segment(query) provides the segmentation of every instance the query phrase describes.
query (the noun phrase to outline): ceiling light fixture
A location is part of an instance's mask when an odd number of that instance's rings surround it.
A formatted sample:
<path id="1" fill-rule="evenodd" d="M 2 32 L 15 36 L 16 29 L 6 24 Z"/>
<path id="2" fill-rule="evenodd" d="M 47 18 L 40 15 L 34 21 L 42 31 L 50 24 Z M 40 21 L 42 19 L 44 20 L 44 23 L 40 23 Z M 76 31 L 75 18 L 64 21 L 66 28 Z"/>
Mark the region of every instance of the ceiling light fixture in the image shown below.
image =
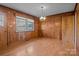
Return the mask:
<path id="1" fill-rule="evenodd" d="M 40 18 L 41 21 L 45 21 L 46 17 L 45 16 L 45 12 L 44 14 L 45 9 L 44 11 L 45 7 L 43 6 L 41 6 L 42 14 Z"/>

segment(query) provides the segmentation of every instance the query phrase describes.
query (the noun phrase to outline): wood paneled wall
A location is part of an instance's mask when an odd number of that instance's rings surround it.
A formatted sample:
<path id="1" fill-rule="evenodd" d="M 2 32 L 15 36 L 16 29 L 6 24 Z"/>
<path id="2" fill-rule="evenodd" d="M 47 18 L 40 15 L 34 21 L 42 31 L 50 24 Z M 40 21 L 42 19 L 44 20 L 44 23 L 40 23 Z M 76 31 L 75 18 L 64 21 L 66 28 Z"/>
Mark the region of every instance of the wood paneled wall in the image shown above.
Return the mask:
<path id="1" fill-rule="evenodd" d="M 73 12 L 71 13 L 62 15 L 62 39 L 64 46 L 65 47 L 67 48 L 65 49 L 75 49 L 75 45 L 74 32 L 74 27 L 75 29 L 74 24 L 74 13 Z"/>
<path id="2" fill-rule="evenodd" d="M 61 23 L 61 19 L 62 19 L 60 15 L 55 15 L 57 16 L 48 16 L 46 17 L 46 21 L 42 22 L 41 21 L 41 26 L 42 34 L 45 38 L 46 37 L 57 39 L 60 39 L 60 33 Z"/>
<path id="3" fill-rule="evenodd" d="M 31 38 L 37 38 L 38 37 L 38 31 L 40 30 L 38 28 L 39 28 L 39 19 L 36 17 L 3 6 L 0 6 L 0 13 L 4 13 L 5 15 L 6 24 L 5 25 L 4 31 L 2 31 L 0 30 L 0 47 L 5 47 L 8 44 L 15 42 L 15 41 L 19 41 L 19 40 L 30 40 Z M 22 17 L 30 18 L 30 19 L 33 19 L 35 23 L 34 23 L 35 26 L 34 26 L 34 31 L 31 32 L 21 32 L 21 33 L 20 32 L 16 32 L 16 16 L 22 16 Z M 5 44 L 2 45 L 2 43 L 5 43 Z M 5 45 L 5 46 L 2 46 Z M 0 28 L 1 29 L 1 28 Z M 3 32 L 4 32 L 4 33 Z M 5 42 L 6 42 L 6 43 Z"/>
<path id="4" fill-rule="evenodd" d="M 44 37 L 52 38 L 55 39 L 62 40 L 64 45 L 64 47 L 71 49 L 75 48 L 74 47 L 75 42 L 74 41 L 74 13 L 72 12 L 67 12 L 69 13 L 64 13 L 56 15 L 47 16 L 45 21 L 42 21 L 41 24 L 41 33 L 42 31 L 41 35 Z"/>
<path id="5" fill-rule="evenodd" d="M 78 56 L 79 54 L 79 5 L 78 3 L 76 9 L 75 13 L 76 25 L 76 52 Z"/>

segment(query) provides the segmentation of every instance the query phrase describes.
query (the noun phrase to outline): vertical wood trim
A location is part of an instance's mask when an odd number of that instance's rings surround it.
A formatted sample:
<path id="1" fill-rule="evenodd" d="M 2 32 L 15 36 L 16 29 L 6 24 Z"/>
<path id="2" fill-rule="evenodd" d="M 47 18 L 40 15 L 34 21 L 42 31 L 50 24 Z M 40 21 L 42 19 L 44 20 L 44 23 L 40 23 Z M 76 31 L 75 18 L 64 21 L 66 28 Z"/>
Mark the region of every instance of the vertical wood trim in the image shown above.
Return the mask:
<path id="1" fill-rule="evenodd" d="M 74 35 L 75 47 L 75 51 L 77 47 L 77 43 L 76 45 L 77 41 L 76 43 L 77 39 L 77 15 L 75 11 L 74 16 Z M 75 54 L 77 54 L 76 51 Z"/>
<path id="2" fill-rule="evenodd" d="M 62 15 L 61 17 L 61 26 L 60 31 L 61 35 L 60 36 L 60 40 L 62 40 Z"/>

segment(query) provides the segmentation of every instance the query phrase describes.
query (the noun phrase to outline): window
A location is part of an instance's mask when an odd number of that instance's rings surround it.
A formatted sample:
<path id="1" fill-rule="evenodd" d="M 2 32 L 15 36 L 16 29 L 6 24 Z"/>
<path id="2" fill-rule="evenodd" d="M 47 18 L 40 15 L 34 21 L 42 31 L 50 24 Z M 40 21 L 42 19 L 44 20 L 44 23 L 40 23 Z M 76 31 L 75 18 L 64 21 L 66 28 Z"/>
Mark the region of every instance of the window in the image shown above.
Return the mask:
<path id="1" fill-rule="evenodd" d="M 17 16 L 16 17 L 16 32 L 20 32 L 27 31 L 34 31 L 34 20 L 30 19 Z"/>
<path id="2" fill-rule="evenodd" d="M 4 26 L 4 15 L 2 14 L 0 14 L 0 26 Z"/>
<path id="3" fill-rule="evenodd" d="M 27 28 L 26 26 L 27 30 L 28 31 L 34 31 L 34 21 L 29 19 L 26 21 Z"/>

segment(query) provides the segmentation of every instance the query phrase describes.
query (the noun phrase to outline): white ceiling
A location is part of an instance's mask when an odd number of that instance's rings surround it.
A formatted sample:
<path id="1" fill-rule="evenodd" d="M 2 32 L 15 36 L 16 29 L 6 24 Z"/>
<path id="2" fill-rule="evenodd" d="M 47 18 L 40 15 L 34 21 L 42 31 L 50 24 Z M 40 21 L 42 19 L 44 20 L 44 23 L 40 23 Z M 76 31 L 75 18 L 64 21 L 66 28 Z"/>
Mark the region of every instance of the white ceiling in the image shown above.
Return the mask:
<path id="1" fill-rule="evenodd" d="M 75 7 L 75 3 L 2 3 L 0 4 L 14 9 L 20 11 L 27 13 L 34 16 L 40 17 L 42 15 L 41 8 L 42 4 L 45 8 L 45 15 L 47 16 L 57 14 L 66 12 L 73 11 Z"/>

